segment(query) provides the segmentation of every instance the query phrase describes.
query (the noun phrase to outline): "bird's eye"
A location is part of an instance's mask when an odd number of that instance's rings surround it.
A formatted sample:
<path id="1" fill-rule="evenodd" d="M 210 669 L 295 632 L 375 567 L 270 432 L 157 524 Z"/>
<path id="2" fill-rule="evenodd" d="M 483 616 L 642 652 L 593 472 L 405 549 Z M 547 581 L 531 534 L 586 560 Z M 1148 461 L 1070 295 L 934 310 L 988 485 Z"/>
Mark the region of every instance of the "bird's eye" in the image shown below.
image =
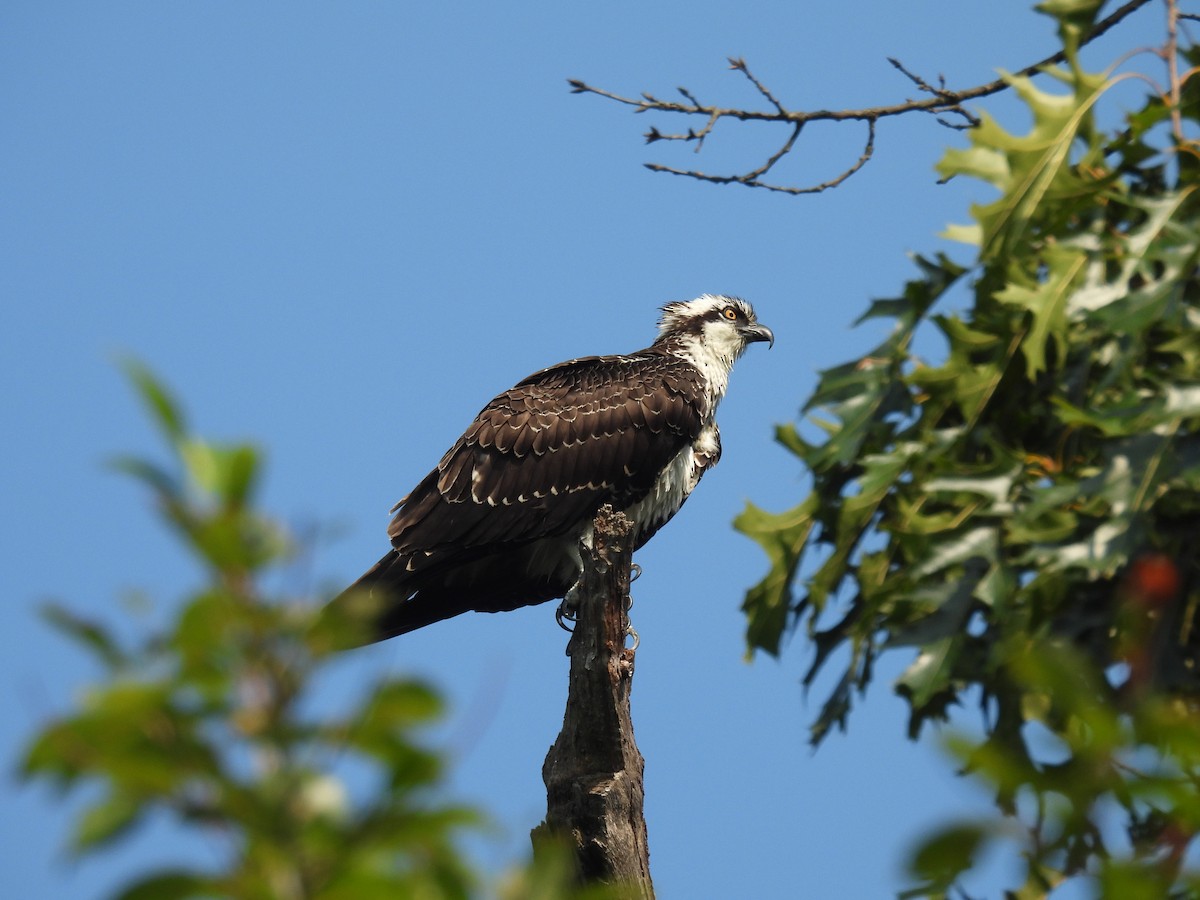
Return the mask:
<path id="1" fill-rule="evenodd" d="M 737 320 L 738 316 L 738 311 L 733 307 L 726 307 L 722 312 L 722 314 L 726 320 L 733 321 Z"/>

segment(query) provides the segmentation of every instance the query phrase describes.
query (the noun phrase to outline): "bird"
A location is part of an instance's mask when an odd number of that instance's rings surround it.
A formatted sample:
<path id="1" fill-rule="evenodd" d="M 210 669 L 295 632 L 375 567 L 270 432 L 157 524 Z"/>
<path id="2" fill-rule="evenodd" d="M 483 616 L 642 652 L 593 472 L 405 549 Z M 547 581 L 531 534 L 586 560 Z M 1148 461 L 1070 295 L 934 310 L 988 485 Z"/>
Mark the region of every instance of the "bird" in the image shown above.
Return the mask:
<path id="1" fill-rule="evenodd" d="M 582 571 L 581 540 L 589 547 L 595 514 L 606 503 L 632 520 L 632 548 L 639 549 L 677 513 L 702 478 L 721 458 L 721 443 L 715 415 L 735 362 L 752 342 L 775 343 L 772 330 L 758 322 L 751 304 L 739 297 L 707 294 L 662 305 L 657 337 L 647 348 L 630 354 L 575 358 L 538 371 L 488 402 L 436 465 L 391 511 L 389 551 L 371 568 L 330 602 L 331 610 L 367 609 L 368 623 L 356 645 L 387 639 L 469 611 L 501 612 L 569 596 Z"/>

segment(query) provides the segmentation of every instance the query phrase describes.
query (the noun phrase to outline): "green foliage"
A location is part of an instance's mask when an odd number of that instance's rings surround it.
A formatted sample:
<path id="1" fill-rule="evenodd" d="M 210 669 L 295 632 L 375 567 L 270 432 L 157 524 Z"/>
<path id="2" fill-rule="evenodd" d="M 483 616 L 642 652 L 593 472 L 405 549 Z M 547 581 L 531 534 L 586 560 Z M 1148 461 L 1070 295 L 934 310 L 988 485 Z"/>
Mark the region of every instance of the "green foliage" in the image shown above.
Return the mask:
<path id="1" fill-rule="evenodd" d="M 78 854 L 101 852 L 159 813 L 221 838 L 228 848 L 228 862 L 210 870 L 183 868 L 144 874 L 116 895 L 125 900 L 226 896 L 244 898 L 459 898 L 475 895 L 480 884 L 456 848 L 457 835 L 482 823 L 477 812 L 437 800 L 435 791 L 442 779 L 442 758 L 418 740 L 418 732 L 443 714 L 441 700 L 429 686 L 407 678 L 384 677 L 328 716 L 314 711 L 317 681 L 336 648 L 347 642 L 357 623 L 317 614 L 316 604 L 264 597 L 259 584 L 290 552 L 285 533 L 253 506 L 260 465 L 253 447 L 210 445 L 190 435 L 178 406 L 147 370 L 130 363 L 127 371 L 173 452 L 174 469 L 138 459 L 119 459 L 117 466 L 140 480 L 152 492 L 162 516 L 209 573 L 208 582 L 184 601 L 172 623 L 133 646 L 123 646 L 108 628 L 55 605 L 46 609 L 46 620 L 97 660 L 104 672 L 71 713 L 47 724 L 26 749 L 22 777 L 51 783 L 64 790 L 90 784 L 89 802 L 76 821 L 70 847 Z M 528 896 L 571 897 L 570 872 L 550 855 L 548 863 L 513 875 L 514 884 L 536 885 Z M 343 776 L 370 787 L 366 799 L 353 799 Z"/>
<path id="2" fill-rule="evenodd" d="M 847 720 L 855 689 L 866 689 L 879 654 L 902 648 L 915 655 L 895 686 L 911 709 L 910 735 L 964 701 L 978 701 L 986 719 L 982 741 L 956 740 L 953 750 L 969 769 L 996 789 L 1001 810 L 1026 826 L 1019 839 L 1030 870 L 1022 896 L 1040 896 L 1063 879 L 1088 872 L 1104 896 L 1145 896 L 1120 886 L 1135 882 L 1175 891 L 1200 885 L 1180 862 L 1200 826 L 1200 742 L 1194 737 L 1200 654 L 1200 231 L 1195 134 L 1200 82 L 1183 79 L 1176 110 L 1156 93 L 1111 137 L 1096 128 L 1095 114 L 1123 78 L 1082 72 L 1072 52 L 1100 4 L 1056 1 L 1040 8 L 1058 17 L 1069 66 L 1049 73 L 1066 88 L 1050 93 L 1026 77 L 1009 77 L 1034 122 L 1026 134 L 1012 134 L 985 113 L 967 148 L 948 151 L 938 169 L 942 177 L 977 178 L 996 188 L 997 199 L 971 208 L 972 222 L 947 233 L 976 247 L 976 259 L 965 269 L 944 258 L 916 260 L 920 270 L 899 298 L 875 301 L 864 317 L 893 320 L 891 335 L 861 358 L 825 371 L 804 409 L 824 437 L 810 442 L 795 425 L 779 429 L 779 439 L 812 474 L 812 493 L 792 511 L 774 515 L 750 505 L 736 524 L 768 553 L 770 572 L 745 598 L 750 647 L 777 654 L 787 632 L 802 626 L 816 649 L 807 684 L 836 661 L 842 667 L 812 729 L 814 743 Z M 944 896 L 986 842 L 1012 839 L 1013 829 L 994 821 L 951 824 L 925 842 L 913 855 L 914 895 Z M 913 343 L 932 328 L 947 347 L 940 363 L 919 358 Z M 949 308 L 948 294 L 972 298 L 961 312 Z M 1200 55 L 1188 48 L 1178 69 L 1189 71 Z M 1114 821 L 1124 825 L 1124 847 L 1111 838 Z"/>

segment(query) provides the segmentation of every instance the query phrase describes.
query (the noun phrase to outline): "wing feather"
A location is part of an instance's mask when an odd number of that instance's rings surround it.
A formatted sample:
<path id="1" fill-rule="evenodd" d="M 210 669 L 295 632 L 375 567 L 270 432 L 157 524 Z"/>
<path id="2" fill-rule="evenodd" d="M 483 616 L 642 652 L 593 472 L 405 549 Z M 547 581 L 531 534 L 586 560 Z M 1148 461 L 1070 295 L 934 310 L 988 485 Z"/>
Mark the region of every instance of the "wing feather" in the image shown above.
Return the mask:
<path id="1" fill-rule="evenodd" d="M 456 444 L 453 452 L 438 467 L 439 476 L 437 482 L 437 489 L 443 498 L 451 502 L 462 502 L 470 499 L 472 467 L 472 454 L 460 444 Z"/>
<path id="2" fill-rule="evenodd" d="M 567 530 L 607 501 L 628 505 L 646 495 L 662 467 L 699 434 L 706 410 L 701 408 L 700 372 L 676 357 L 646 353 L 631 357 L 594 357 L 571 361 L 532 375 L 486 405 L 434 471 L 398 505 L 389 532 L 398 552 L 436 559 L 495 542 L 515 544 Z"/>

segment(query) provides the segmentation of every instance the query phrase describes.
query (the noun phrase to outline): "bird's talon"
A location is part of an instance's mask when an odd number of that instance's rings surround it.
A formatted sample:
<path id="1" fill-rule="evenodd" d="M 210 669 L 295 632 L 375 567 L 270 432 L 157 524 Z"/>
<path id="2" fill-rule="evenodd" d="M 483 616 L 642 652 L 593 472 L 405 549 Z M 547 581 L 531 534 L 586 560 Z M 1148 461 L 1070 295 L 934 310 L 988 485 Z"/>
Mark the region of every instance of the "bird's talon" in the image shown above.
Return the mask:
<path id="1" fill-rule="evenodd" d="M 566 603 L 562 603 L 557 609 L 555 615 L 556 621 L 560 628 L 572 634 L 574 630 L 573 623 L 576 621 L 577 611 L 573 608 L 568 608 Z M 573 625 L 568 626 L 567 621 L 571 622 Z"/>

